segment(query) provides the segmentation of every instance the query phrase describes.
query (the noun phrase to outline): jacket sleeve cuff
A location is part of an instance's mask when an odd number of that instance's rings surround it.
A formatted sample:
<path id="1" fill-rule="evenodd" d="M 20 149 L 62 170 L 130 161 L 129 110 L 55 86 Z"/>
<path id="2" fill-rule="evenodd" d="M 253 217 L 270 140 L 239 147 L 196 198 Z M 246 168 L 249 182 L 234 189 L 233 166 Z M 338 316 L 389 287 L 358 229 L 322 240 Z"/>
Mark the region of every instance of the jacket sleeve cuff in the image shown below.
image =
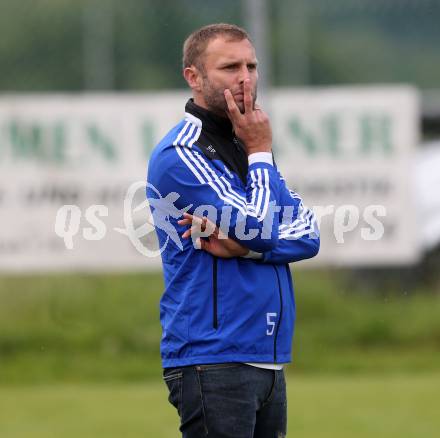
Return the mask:
<path id="1" fill-rule="evenodd" d="M 249 251 L 245 256 L 242 256 L 242 258 L 259 259 L 261 259 L 263 256 L 263 254 L 250 250 Z"/>
<path id="2" fill-rule="evenodd" d="M 261 162 L 273 165 L 273 160 L 272 153 L 270 152 L 257 152 L 250 154 L 248 157 L 249 166 L 255 163 Z"/>

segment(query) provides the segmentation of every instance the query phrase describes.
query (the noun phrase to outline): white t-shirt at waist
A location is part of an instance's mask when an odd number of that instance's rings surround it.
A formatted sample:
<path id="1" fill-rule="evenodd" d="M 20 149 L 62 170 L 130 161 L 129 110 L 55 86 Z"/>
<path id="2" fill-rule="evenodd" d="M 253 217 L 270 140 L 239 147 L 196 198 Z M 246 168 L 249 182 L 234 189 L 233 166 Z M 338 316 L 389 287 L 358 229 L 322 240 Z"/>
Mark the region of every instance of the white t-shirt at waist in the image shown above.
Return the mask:
<path id="1" fill-rule="evenodd" d="M 268 369 L 273 370 L 282 370 L 283 368 L 283 364 L 267 363 L 245 363 L 248 365 L 260 368 Z"/>

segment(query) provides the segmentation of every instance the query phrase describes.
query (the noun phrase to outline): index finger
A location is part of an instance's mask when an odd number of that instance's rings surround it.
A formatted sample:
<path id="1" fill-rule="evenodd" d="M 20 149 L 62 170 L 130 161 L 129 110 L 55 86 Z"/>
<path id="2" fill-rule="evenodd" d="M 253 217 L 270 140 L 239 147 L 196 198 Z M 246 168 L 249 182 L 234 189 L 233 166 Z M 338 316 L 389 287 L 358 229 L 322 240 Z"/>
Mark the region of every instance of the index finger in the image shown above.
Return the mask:
<path id="1" fill-rule="evenodd" d="M 227 104 L 228 110 L 230 117 L 231 118 L 235 120 L 241 115 L 241 113 L 234 99 L 230 90 L 225 88 L 224 93 L 225 99 Z"/>
<path id="2" fill-rule="evenodd" d="M 247 79 L 244 82 L 243 86 L 244 100 L 244 107 L 245 113 L 251 113 L 253 109 L 251 89 L 250 81 L 251 80 Z"/>

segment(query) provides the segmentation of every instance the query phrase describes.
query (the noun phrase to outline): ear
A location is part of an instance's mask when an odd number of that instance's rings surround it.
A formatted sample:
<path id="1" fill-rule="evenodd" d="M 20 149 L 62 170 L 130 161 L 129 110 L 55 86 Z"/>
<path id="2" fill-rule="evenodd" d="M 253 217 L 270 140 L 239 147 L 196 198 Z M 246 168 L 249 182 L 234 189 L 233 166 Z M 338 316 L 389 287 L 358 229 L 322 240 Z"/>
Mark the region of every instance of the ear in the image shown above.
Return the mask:
<path id="1" fill-rule="evenodd" d="M 183 75 L 189 86 L 192 90 L 197 91 L 201 91 L 201 88 L 202 76 L 199 70 L 193 65 L 189 67 L 186 67 L 183 71 Z"/>

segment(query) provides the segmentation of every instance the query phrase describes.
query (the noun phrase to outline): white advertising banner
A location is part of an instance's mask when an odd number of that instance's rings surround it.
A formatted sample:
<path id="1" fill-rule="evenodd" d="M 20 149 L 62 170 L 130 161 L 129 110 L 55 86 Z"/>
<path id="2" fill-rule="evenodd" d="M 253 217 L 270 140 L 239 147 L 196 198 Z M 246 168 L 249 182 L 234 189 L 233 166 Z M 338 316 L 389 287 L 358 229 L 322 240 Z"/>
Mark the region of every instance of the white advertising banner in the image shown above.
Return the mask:
<path id="1" fill-rule="evenodd" d="M 328 265 L 356 265 L 409 264 L 415 262 L 419 256 L 418 242 L 420 234 L 416 224 L 416 194 L 413 188 L 414 160 L 419 132 L 419 112 L 417 91 L 408 87 L 368 87 L 306 91 L 280 90 L 273 94 L 273 128 L 276 140 L 275 150 L 279 167 L 291 185 L 315 211 L 320 216 L 321 244 L 320 254 L 313 262 Z"/>
<path id="2" fill-rule="evenodd" d="M 149 154 L 157 141 L 182 117 L 187 92 L 128 95 L 57 95 L 7 96 L 0 99 L 0 271 L 101 270 L 125 270 L 156 269 L 160 267 L 160 256 L 155 255 L 155 233 L 147 218 L 144 181 Z M 321 253 L 310 265 L 406 264 L 414 262 L 418 256 L 413 194 L 410 182 L 411 163 L 418 140 L 418 95 L 413 89 L 404 87 L 373 87 L 318 90 L 277 90 L 270 95 L 275 158 L 289 185 L 302 195 L 305 203 L 314 207 L 321 220 Z"/>
<path id="3" fill-rule="evenodd" d="M 138 252 L 139 240 L 133 231 L 145 223 L 147 208 L 133 215 L 131 211 L 145 199 L 145 188 L 140 185 L 131 204 L 124 202 L 128 189 L 133 183 L 145 181 L 148 157 L 156 141 L 182 118 L 187 93 L 163 93 L 143 95 L 76 95 L 5 97 L 0 99 L 0 271 L 103 270 L 159 269 L 161 262 L 159 257 L 144 256 Z M 147 248 L 155 248 L 155 232 L 149 225 L 141 242 Z M 59 218 L 58 225 L 64 225 L 64 230 L 55 228 L 57 212 L 64 205 L 72 205 Z"/>

